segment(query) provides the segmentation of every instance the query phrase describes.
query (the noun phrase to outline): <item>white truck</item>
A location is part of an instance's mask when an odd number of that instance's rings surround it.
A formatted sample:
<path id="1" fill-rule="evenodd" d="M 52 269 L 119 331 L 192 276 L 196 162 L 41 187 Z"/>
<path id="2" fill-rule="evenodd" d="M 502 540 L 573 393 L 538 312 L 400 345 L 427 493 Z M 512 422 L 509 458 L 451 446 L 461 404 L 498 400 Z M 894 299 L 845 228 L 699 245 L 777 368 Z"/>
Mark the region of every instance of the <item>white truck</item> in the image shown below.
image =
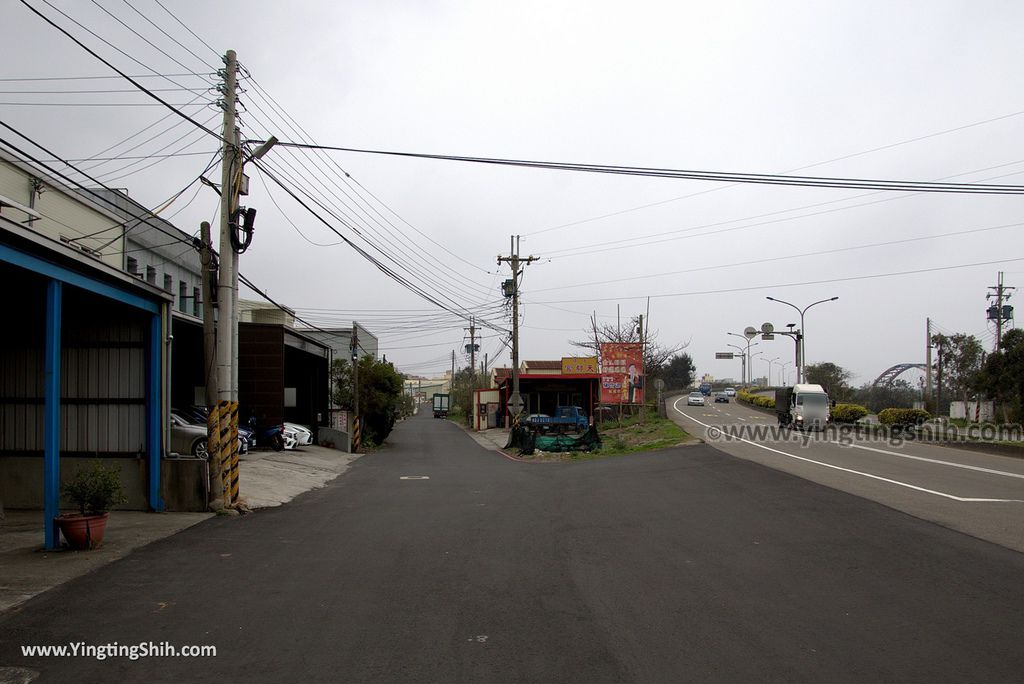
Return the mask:
<path id="1" fill-rule="evenodd" d="M 835 402 L 830 400 L 824 388 L 818 384 L 797 384 L 791 387 L 780 388 L 776 390 L 776 413 L 780 427 L 793 427 L 799 429 L 822 429 L 831 422 L 831 408 L 835 406 Z"/>

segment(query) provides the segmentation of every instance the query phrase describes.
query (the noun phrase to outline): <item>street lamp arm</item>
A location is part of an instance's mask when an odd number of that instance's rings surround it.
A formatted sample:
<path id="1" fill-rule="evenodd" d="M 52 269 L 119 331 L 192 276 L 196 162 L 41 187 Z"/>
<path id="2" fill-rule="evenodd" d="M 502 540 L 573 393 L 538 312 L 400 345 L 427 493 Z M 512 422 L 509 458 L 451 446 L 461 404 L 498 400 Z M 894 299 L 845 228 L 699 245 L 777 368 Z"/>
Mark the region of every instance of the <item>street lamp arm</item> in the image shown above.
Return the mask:
<path id="1" fill-rule="evenodd" d="M 838 300 L 840 298 L 837 296 L 825 299 L 814 302 L 808 305 L 801 311 L 801 315 L 805 314 L 808 309 L 818 304 L 834 301 Z M 774 301 L 779 301 L 778 299 Z"/>
<path id="2" fill-rule="evenodd" d="M 785 304 L 785 305 L 789 306 L 794 309 L 799 313 L 803 313 L 800 308 L 793 304 L 789 302 L 782 300 L 777 299 L 770 296 L 766 296 L 766 299 L 772 301 Z"/>

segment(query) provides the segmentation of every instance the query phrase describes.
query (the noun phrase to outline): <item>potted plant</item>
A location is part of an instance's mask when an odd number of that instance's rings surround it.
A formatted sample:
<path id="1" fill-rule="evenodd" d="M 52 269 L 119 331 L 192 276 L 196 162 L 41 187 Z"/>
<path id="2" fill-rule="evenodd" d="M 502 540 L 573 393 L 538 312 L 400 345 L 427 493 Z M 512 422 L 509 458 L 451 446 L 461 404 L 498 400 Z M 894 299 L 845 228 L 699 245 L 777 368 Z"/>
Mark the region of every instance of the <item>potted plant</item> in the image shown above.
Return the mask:
<path id="1" fill-rule="evenodd" d="M 57 517 L 57 524 L 71 548 L 87 550 L 96 548 L 102 543 L 110 507 L 127 502 L 122 486 L 118 469 L 116 466 L 106 467 L 100 461 L 94 461 L 90 465 L 80 468 L 63 489 L 64 494 L 80 511 L 74 514 L 64 514 Z"/>

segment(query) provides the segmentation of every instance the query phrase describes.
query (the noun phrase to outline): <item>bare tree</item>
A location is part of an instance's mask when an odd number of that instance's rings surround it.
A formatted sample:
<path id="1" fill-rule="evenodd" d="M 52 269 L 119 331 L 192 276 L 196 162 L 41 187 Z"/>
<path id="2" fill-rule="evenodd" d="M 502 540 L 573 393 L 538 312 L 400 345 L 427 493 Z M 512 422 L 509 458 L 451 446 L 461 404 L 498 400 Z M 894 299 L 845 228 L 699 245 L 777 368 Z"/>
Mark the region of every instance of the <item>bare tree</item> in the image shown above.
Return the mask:
<path id="1" fill-rule="evenodd" d="M 586 331 L 588 338 L 570 342 L 573 346 L 588 350 L 594 356 L 600 356 L 600 345 L 606 343 L 636 343 L 645 342 L 644 357 L 644 366 L 649 377 L 657 377 L 671 357 L 679 353 L 689 345 L 689 341 L 671 346 L 663 346 L 657 342 L 659 331 L 643 331 L 644 340 L 641 340 L 640 317 L 635 315 L 623 326 L 608 324 L 597 325 L 596 318 L 591 319 L 591 329 Z"/>

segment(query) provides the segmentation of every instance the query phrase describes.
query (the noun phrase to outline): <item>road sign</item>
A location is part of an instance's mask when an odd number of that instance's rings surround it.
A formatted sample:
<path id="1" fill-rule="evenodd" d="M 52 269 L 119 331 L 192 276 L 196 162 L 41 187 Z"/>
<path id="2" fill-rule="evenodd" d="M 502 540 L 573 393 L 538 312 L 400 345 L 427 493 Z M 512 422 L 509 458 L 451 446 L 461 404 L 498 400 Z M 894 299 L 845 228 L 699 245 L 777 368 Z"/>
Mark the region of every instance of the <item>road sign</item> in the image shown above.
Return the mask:
<path id="1" fill-rule="evenodd" d="M 724 359 L 729 360 L 734 359 L 734 353 L 730 352 L 718 352 L 714 355 L 716 359 Z"/>
<path id="2" fill-rule="evenodd" d="M 665 388 L 665 381 L 659 378 L 655 380 L 654 385 L 656 389 L 656 390 L 661 391 Z"/>
<path id="3" fill-rule="evenodd" d="M 758 333 L 757 329 L 751 326 L 749 326 L 744 330 L 744 334 L 748 340 L 753 339 Z"/>
<path id="4" fill-rule="evenodd" d="M 772 333 L 762 333 L 761 338 L 763 340 L 773 340 L 774 338 L 774 334 Z"/>
<path id="5" fill-rule="evenodd" d="M 774 326 L 769 322 L 764 322 L 761 327 L 761 332 L 765 334 L 770 334 L 774 332 Z"/>
<path id="6" fill-rule="evenodd" d="M 509 411 L 513 416 L 517 416 L 522 413 L 524 406 L 524 402 L 522 398 L 517 392 L 511 395 L 508 403 Z"/>

